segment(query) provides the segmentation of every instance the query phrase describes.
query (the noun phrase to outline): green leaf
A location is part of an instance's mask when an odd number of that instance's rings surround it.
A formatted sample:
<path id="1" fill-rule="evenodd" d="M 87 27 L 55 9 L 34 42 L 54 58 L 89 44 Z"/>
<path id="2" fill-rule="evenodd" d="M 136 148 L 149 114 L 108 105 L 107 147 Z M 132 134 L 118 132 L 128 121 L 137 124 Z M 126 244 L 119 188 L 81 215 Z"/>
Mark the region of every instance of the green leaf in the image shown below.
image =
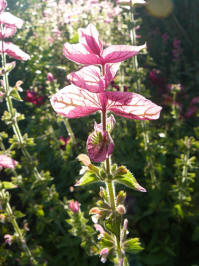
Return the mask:
<path id="1" fill-rule="evenodd" d="M 115 176 L 114 181 L 115 181 L 124 185 L 132 189 L 142 192 L 146 192 L 146 189 L 139 185 L 139 184 L 133 175 L 128 169 L 127 172 L 127 173 L 120 175 Z"/>
<path id="2" fill-rule="evenodd" d="M 2 181 L 3 188 L 8 189 L 12 189 L 17 188 L 17 185 L 14 184 L 10 182 L 4 181 L 3 183 Z"/>
<path id="3" fill-rule="evenodd" d="M 130 239 L 124 242 L 124 245 L 125 251 L 131 253 L 136 254 L 143 250 L 142 246 L 141 248 L 141 242 L 140 244 L 139 238 L 133 238 L 131 239 Z"/>
<path id="4" fill-rule="evenodd" d="M 20 96 L 17 90 L 17 88 L 13 88 L 10 94 L 11 97 L 12 95 L 12 98 L 18 101 L 23 101 Z"/>
<path id="5" fill-rule="evenodd" d="M 183 219 L 184 218 L 184 214 L 182 209 L 180 205 L 181 204 L 175 204 L 174 207 L 177 212 L 178 215 Z"/>
<path id="6" fill-rule="evenodd" d="M 14 213 L 17 218 L 21 218 L 25 216 L 25 214 L 24 214 L 20 211 L 16 210 L 18 211 L 14 211 Z"/>
<path id="7" fill-rule="evenodd" d="M 92 183 L 100 181 L 99 180 L 99 179 L 96 174 L 92 171 L 88 171 L 90 170 L 86 171 L 86 172 L 76 184 L 75 186 L 80 186 L 92 184 Z"/>

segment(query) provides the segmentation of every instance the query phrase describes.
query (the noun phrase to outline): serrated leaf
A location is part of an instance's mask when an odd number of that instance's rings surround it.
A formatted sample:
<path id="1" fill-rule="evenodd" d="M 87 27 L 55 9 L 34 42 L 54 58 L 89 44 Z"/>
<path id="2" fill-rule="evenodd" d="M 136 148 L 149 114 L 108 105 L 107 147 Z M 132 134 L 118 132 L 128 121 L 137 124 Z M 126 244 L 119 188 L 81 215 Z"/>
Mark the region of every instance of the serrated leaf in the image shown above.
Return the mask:
<path id="1" fill-rule="evenodd" d="M 88 185 L 99 181 L 99 179 L 96 174 L 92 171 L 88 171 L 90 170 L 86 171 L 86 172 L 76 184 L 75 186 L 79 186 Z"/>
<path id="2" fill-rule="evenodd" d="M 142 192 L 146 192 L 146 189 L 139 185 L 139 184 L 131 172 L 127 170 L 127 173 L 120 175 L 115 176 L 114 181 L 115 181 L 124 185 L 132 189 Z"/>
<path id="3" fill-rule="evenodd" d="M 12 189 L 17 188 L 17 185 L 14 184 L 10 182 L 4 181 L 3 183 L 2 181 L 3 188 L 8 189 Z"/>
<path id="4" fill-rule="evenodd" d="M 124 245 L 125 251 L 131 253 L 136 254 L 143 250 L 142 246 L 141 248 L 141 242 L 140 244 L 139 238 L 133 238 L 131 239 L 130 239 L 124 242 Z"/>

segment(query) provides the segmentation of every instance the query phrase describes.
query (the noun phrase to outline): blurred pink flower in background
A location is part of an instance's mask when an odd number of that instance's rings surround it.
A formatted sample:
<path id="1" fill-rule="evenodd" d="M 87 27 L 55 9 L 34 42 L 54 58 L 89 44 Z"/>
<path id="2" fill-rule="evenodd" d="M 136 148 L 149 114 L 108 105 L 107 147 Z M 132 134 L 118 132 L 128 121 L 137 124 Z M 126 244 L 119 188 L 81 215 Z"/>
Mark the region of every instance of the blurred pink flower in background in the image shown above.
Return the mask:
<path id="1" fill-rule="evenodd" d="M 194 105 L 195 106 L 190 106 L 185 114 L 185 117 L 188 118 L 192 117 L 193 116 L 197 113 L 198 109 L 198 107 Z"/>
<path id="2" fill-rule="evenodd" d="M 69 136 L 65 138 L 66 137 L 62 136 L 59 138 L 61 145 L 61 149 L 65 149 L 67 145 L 71 139 L 71 137 Z"/>
<path id="3" fill-rule="evenodd" d="M 169 37 L 168 33 L 164 33 L 163 35 L 162 33 L 162 41 L 165 43 L 169 38 Z"/>
<path id="4" fill-rule="evenodd" d="M 4 234 L 5 243 L 9 245 L 13 244 L 12 243 L 13 238 L 10 234 L 6 234 L 5 236 Z"/>
<path id="5" fill-rule="evenodd" d="M 0 167 L 9 168 L 15 168 L 18 163 L 18 162 L 6 155 L 1 154 L 0 157 Z"/>
<path id="6" fill-rule="evenodd" d="M 36 92 L 28 90 L 26 92 L 26 96 L 24 100 L 33 104 L 39 107 L 44 104 L 44 96 L 39 96 Z"/>
<path id="7" fill-rule="evenodd" d="M 54 77 L 52 73 L 48 72 L 50 73 L 47 73 L 47 78 L 49 82 L 53 82 L 54 81 Z"/>

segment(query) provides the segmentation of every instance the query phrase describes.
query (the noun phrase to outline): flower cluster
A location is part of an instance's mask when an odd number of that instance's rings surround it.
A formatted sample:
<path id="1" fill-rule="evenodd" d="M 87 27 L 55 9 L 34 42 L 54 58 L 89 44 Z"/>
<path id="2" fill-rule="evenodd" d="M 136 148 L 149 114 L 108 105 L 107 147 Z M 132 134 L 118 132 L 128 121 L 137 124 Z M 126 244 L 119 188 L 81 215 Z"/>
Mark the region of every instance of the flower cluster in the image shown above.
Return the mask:
<path id="1" fill-rule="evenodd" d="M 24 21 L 8 12 L 4 11 L 7 5 L 7 3 L 5 0 L 1 0 L 0 3 L 0 26 L 1 24 L 0 31 L 0 39 L 3 40 L 12 37 L 16 32 L 16 30 L 21 28 L 23 24 L 23 22 Z M 26 60 L 30 59 L 30 56 L 24 52 L 17 46 L 14 44 L 10 42 L 6 42 L 2 41 L 0 47 L 0 53 L 3 53 L 8 55 L 16 59 L 21 60 Z"/>
<path id="2" fill-rule="evenodd" d="M 138 54 L 146 45 L 137 46 L 121 45 L 112 45 L 104 49 L 102 44 L 99 38 L 99 34 L 94 25 L 90 24 L 87 28 L 79 29 L 79 43 L 75 44 L 65 43 L 64 48 L 64 55 L 70 60 L 86 66 L 79 70 L 68 75 L 68 78 L 72 84 L 64 88 L 51 97 L 51 103 L 55 111 L 59 114 L 68 118 L 77 118 L 89 115 L 97 111 L 101 111 L 106 116 L 108 112 L 112 112 L 116 114 L 130 119 L 145 120 L 151 120 L 159 118 L 161 107 L 153 103 L 137 93 L 112 91 L 108 91 L 108 86 L 114 78 L 121 62 Z M 89 156 L 95 162 L 102 162 L 112 153 L 114 144 L 107 126 L 108 120 L 99 125 L 95 124 L 94 132 L 88 137 L 87 144 L 87 148 Z"/>

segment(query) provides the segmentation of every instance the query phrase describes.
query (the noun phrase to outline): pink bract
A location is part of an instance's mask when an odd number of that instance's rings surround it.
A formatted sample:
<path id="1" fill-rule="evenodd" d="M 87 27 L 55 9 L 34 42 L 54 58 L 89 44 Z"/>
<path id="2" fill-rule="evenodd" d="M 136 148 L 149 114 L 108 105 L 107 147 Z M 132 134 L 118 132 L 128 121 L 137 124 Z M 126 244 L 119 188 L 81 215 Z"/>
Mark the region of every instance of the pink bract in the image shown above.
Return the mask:
<path id="1" fill-rule="evenodd" d="M 126 92 L 118 92 L 106 91 L 102 93 L 93 93 L 75 86 L 76 85 L 69 85 L 61 90 L 57 93 L 53 95 L 51 99 L 51 103 L 55 111 L 59 114 L 64 116 L 68 118 L 77 118 L 89 115 L 97 111 L 104 111 L 102 112 L 110 111 L 116 114 L 130 119 L 145 120 L 151 120 L 158 119 L 162 108 L 148 100 L 144 97 L 136 93 Z"/>
<path id="2" fill-rule="evenodd" d="M 4 26 L 4 28 L 2 32 L 0 29 L 0 39 L 3 39 L 12 37 L 16 32 L 16 27 L 12 27 Z"/>
<path id="3" fill-rule="evenodd" d="M 30 56 L 26 53 L 21 50 L 18 46 L 10 42 L 4 42 L 3 44 L 3 48 L 2 50 L 2 45 L 0 45 L 0 53 L 5 53 L 10 56 L 14 58 L 19 60 L 23 60 L 25 61 L 30 59 Z"/>
<path id="4" fill-rule="evenodd" d="M 9 168 L 15 168 L 15 166 L 16 166 L 18 162 L 6 155 L 0 155 L 0 167 Z"/>
<path id="5" fill-rule="evenodd" d="M 133 56 L 138 54 L 140 50 L 146 47 L 146 45 L 137 46 L 121 45 L 113 45 L 103 50 L 102 42 L 99 39 L 99 34 L 95 26 L 90 23 L 86 28 L 78 30 L 79 36 L 79 43 L 75 44 L 65 43 L 64 48 L 64 54 L 68 59 L 77 63 L 89 65 L 97 65 L 95 64 L 104 65 L 107 63 L 116 63 L 121 62 Z"/>
<path id="6" fill-rule="evenodd" d="M 91 160 L 95 162 L 102 162 L 106 160 L 113 152 L 114 147 L 114 143 L 109 133 L 106 131 L 99 130 L 95 128 L 95 131 L 88 136 L 87 143 L 86 143 L 88 154 Z"/>
<path id="7" fill-rule="evenodd" d="M 90 66 L 84 67 L 78 71 L 70 73 L 67 77 L 71 83 L 83 89 L 86 89 L 92 92 L 98 93 L 103 91 L 106 90 L 107 86 L 114 78 L 119 68 L 120 64 L 121 63 L 116 63 L 118 64 L 106 64 L 105 69 L 105 75 L 101 77 L 101 72 L 99 67 L 97 66 Z"/>
<path id="8" fill-rule="evenodd" d="M 8 12 L 4 12 L 0 14 L 0 24 L 3 24 L 9 27 L 15 27 L 20 29 L 21 28 L 23 24 L 23 20 L 15 16 Z"/>
<path id="9" fill-rule="evenodd" d="M 3 12 L 7 5 L 7 2 L 4 0 L 0 0 L 0 14 Z"/>

